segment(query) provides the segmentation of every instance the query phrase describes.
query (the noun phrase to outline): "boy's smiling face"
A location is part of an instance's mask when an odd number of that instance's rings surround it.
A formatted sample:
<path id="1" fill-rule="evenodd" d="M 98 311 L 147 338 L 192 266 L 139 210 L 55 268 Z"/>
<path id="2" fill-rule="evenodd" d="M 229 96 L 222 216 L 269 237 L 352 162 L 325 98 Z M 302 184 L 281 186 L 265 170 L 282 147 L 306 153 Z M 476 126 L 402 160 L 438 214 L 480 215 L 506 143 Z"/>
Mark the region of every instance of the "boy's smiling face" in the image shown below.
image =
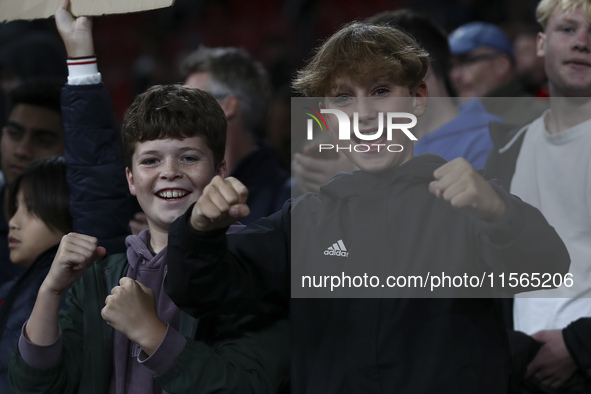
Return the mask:
<path id="1" fill-rule="evenodd" d="M 591 22 L 587 20 L 582 5 L 581 4 L 566 13 L 558 5 L 548 19 L 544 32 L 538 34 L 537 55 L 544 58 L 546 72 L 550 89 L 551 96 L 566 97 L 589 97 L 591 93 L 591 40 L 590 36 Z"/>
<path id="2" fill-rule="evenodd" d="M 414 142 L 400 130 L 393 130 L 392 135 L 392 140 L 386 140 L 387 130 L 387 112 L 405 112 L 420 116 L 424 113 L 427 100 L 427 89 L 424 81 L 417 87 L 414 92 L 410 92 L 407 86 L 398 85 L 387 78 L 378 78 L 366 81 L 357 81 L 347 77 L 337 77 L 334 82 L 334 87 L 330 94 L 324 101 L 324 106 L 328 109 L 337 109 L 346 113 L 350 120 L 352 141 L 337 141 L 338 126 L 335 121 L 336 117 L 328 115 L 327 120 L 331 124 L 329 128 L 335 143 L 346 145 L 367 144 L 372 148 L 367 152 L 360 152 L 341 150 L 358 168 L 368 172 L 381 172 L 401 165 L 414 156 Z M 355 112 L 358 113 L 358 123 L 359 131 L 363 134 L 375 134 L 379 127 L 379 117 L 383 116 L 383 129 L 382 136 L 379 140 L 371 141 L 361 141 L 356 138 L 353 129 Z M 397 143 L 404 148 L 399 152 L 389 152 L 385 146 Z M 408 119 L 401 120 L 397 123 L 409 123 Z M 376 145 L 381 143 L 382 147 L 378 150 Z"/>
<path id="3" fill-rule="evenodd" d="M 136 196 L 140 205 L 147 217 L 150 231 L 167 232 L 171 223 L 185 212 L 191 204 L 197 200 L 205 187 L 215 175 L 226 176 L 226 168 L 224 163 L 217 169 L 214 164 L 213 153 L 201 136 L 194 136 L 183 139 L 161 139 L 137 143 L 132 159 L 132 169 L 127 168 L 126 173 L 129 187 L 131 194 Z"/>

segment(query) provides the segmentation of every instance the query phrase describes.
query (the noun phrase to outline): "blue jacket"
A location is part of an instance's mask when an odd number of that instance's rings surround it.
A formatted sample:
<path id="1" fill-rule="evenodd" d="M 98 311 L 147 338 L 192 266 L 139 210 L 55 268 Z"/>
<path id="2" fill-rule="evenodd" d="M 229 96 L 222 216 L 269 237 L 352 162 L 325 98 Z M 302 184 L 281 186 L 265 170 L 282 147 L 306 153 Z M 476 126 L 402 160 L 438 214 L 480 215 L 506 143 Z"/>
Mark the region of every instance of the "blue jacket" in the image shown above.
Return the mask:
<path id="1" fill-rule="evenodd" d="M 54 257 L 57 250 L 57 244 L 39 255 L 30 267 L 21 275 L 12 281 L 4 284 L 0 288 L 0 300 L 2 300 L 0 307 L 0 392 L 5 393 L 9 393 L 8 368 L 8 364 L 15 351 L 21 333 L 21 329 L 24 323 L 29 317 L 35 303 L 38 290 L 48 272 Z"/>
<path id="2" fill-rule="evenodd" d="M 129 222 L 133 214 L 133 199 L 129 193 L 125 173 L 125 165 L 122 156 L 119 131 L 115 124 L 109 94 L 102 84 L 96 85 L 66 85 L 62 90 L 62 116 L 64 127 L 65 155 L 68 183 L 70 190 L 70 209 L 73 220 L 73 227 L 76 232 L 93 236 L 101 240 L 100 245 L 106 247 L 108 255 L 126 251 L 125 238 L 129 233 Z"/>

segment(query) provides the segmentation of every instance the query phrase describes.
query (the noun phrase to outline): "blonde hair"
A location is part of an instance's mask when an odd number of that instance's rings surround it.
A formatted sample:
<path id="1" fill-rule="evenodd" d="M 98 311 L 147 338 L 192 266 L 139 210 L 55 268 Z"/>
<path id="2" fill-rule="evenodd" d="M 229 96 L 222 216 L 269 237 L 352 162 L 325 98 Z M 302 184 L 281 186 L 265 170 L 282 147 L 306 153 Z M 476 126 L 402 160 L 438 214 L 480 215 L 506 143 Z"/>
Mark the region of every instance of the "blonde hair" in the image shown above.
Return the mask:
<path id="1" fill-rule="evenodd" d="M 321 97 L 330 93 L 334 87 L 334 80 L 345 75 L 357 81 L 367 80 L 367 78 L 380 77 L 392 78 L 395 83 L 402 86 L 408 86 L 409 91 L 413 91 L 423 80 L 427 71 L 429 63 L 429 55 L 410 37 L 396 28 L 353 22 L 343 27 L 329 38 L 320 46 L 304 68 L 299 70 L 292 84 L 294 90 L 308 97 Z"/>
<path id="2" fill-rule="evenodd" d="M 541 26 L 545 29 L 549 18 L 552 13 L 558 6 L 564 13 L 572 11 L 580 5 L 582 6 L 584 16 L 586 20 L 591 22 L 591 0 L 541 0 L 536 9 L 536 17 Z"/>

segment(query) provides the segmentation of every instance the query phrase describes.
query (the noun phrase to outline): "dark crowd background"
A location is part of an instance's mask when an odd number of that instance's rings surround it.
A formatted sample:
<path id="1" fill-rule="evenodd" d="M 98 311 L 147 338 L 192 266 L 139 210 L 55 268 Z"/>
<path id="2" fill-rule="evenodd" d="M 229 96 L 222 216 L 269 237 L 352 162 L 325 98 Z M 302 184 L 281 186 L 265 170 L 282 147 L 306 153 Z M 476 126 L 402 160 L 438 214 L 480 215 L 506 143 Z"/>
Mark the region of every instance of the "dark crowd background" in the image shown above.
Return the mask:
<path id="1" fill-rule="evenodd" d="M 134 96 L 153 84 L 177 82 L 182 80 L 177 66 L 184 55 L 202 45 L 211 46 L 232 46 L 244 48 L 265 66 L 271 75 L 277 103 L 290 97 L 289 83 L 294 71 L 301 66 L 315 46 L 344 23 L 357 19 L 362 19 L 382 11 L 407 7 L 428 15 L 448 32 L 465 23 L 477 20 L 494 23 L 503 28 L 510 38 L 525 25 L 535 25 L 534 13 L 538 0 L 346 0 L 280 0 L 177 0 L 172 7 L 139 13 L 96 17 L 94 21 L 95 47 L 104 82 L 112 96 L 116 116 L 119 121 Z M 52 56 L 51 52 L 64 51 L 52 18 L 47 20 L 17 21 L 0 24 L 0 61 L 15 58 L 12 51 L 20 52 L 19 58 L 39 57 L 40 51 L 46 51 L 42 61 L 29 62 L 21 60 L 23 67 L 62 67 L 65 76 L 65 66 L 59 56 Z M 270 112 L 281 118 L 280 110 Z"/>
<path id="2" fill-rule="evenodd" d="M 274 94 L 269 106 L 266 132 L 271 146 L 279 155 L 277 169 L 285 173 L 286 182 L 281 181 L 278 195 L 287 189 L 288 194 L 298 186 L 296 176 L 289 180 L 291 157 L 291 81 L 296 71 L 303 66 L 315 47 L 348 22 L 365 19 L 380 12 L 407 8 L 425 15 L 449 33 L 460 26 L 473 21 L 487 22 L 499 26 L 512 42 L 518 35 L 541 30 L 534 18 L 537 0 L 250 0 L 176 0 L 172 7 L 139 13 L 94 17 L 93 37 L 99 72 L 111 98 L 116 121 L 120 123 L 126 110 L 137 94 L 144 92 L 152 85 L 180 82 L 184 81 L 179 65 L 186 55 L 202 45 L 209 47 L 234 47 L 243 48 L 264 65 L 270 76 Z M 0 126 L 5 124 L 6 92 L 28 77 L 61 75 L 64 83 L 67 75 L 65 48 L 58 34 L 53 18 L 41 20 L 0 23 Z M 590 319 L 582 319 L 581 333 L 571 334 L 578 339 L 588 334 Z M 255 171 L 244 170 L 252 179 L 266 181 L 270 180 Z M 510 106 L 521 114 L 529 115 L 522 106 Z M 457 67 L 464 67 L 470 59 L 466 56 L 461 62 L 456 62 Z M 481 128 L 488 139 L 488 120 Z M 526 340 L 534 344 L 537 352 L 539 343 L 526 336 Z M 259 168 L 267 169 L 273 167 L 259 164 Z M 525 374 L 525 363 L 521 375 Z"/>

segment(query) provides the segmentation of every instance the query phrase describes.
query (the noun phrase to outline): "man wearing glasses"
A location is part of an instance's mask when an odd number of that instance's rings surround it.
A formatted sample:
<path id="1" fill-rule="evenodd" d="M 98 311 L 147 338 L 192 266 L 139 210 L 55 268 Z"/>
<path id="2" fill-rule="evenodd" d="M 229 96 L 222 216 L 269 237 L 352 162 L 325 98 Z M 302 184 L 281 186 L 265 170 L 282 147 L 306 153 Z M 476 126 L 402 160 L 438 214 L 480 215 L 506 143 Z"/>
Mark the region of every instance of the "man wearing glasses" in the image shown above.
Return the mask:
<path id="1" fill-rule="evenodd" d="M 450 79 L 453 86 L 461 100 L 465 102 L 475 98 L 480 98 L 488 111 L 504 118 L 507 122 L 518 125 L 524 124 L 541 114 L 547 107 L 545 103 L 529 98 L 521 82 L 517 79 L 515 71 L 515 60 L 511 42 L 499 28 L 492 24 L 481 22 L 472 22 L 461 26 L 452 32 L 448 38 L 452 55 L 452 61 Z M 505 100 L 500 98 L 511 97 L 521 99 Z"/>

